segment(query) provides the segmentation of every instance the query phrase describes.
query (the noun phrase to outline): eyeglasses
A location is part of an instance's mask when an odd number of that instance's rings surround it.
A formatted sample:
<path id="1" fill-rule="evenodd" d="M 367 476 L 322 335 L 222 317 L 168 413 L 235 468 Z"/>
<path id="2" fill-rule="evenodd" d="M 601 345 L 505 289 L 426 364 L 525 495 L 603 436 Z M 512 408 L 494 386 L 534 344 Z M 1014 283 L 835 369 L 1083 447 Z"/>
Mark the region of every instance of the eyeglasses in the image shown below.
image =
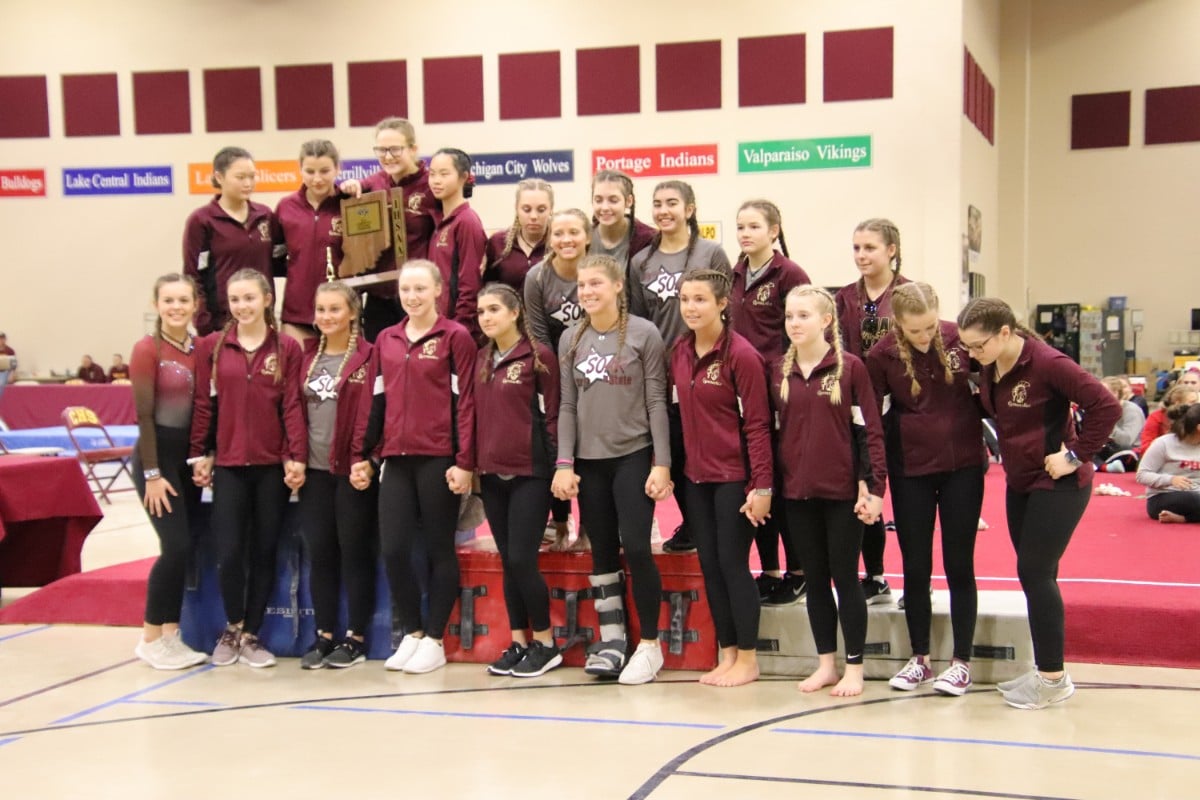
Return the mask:
<path id="1" fill-rule="evenodd" d="M 391 147 L 374 147 L 372 148 L 374 155 L 378 158 L 382 158 L 385 156 L 389 156 L 393 158 L 398 158 L 404 151 L 408 149 L 408 146 L 393 146 Z"/>
<path id="2" fill-rule="evenodd" d="M 999 334 L 993 334 L 977 344 L 968 344 L 960 340 L 958 346 L 961 351 L 969 353 L 981 353 L 989 342 Z"/>

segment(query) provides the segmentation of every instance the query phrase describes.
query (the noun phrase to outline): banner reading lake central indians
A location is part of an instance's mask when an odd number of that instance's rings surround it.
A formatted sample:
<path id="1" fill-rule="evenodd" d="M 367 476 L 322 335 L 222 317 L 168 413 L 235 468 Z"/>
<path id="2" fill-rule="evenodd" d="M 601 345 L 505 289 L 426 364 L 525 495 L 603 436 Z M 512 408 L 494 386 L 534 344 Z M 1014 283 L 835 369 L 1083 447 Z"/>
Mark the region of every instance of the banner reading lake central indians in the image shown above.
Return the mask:
<path id="1" fill-rule="evenodd" d="M 799 170 L 870 167 L 872 159 L 872 142 L 870 135 L 809 139 L 779 140 L 738 143 L 738 173 Z"/>

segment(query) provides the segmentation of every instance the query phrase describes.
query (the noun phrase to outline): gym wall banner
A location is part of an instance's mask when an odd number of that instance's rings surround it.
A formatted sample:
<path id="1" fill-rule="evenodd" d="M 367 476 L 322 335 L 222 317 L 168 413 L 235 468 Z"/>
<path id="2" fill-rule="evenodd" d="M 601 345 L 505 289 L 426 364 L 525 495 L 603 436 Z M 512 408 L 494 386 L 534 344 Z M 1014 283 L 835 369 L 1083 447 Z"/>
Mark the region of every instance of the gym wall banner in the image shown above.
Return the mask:
<path id="1" fill-rule="evenodd" d="M 591 161 L 593 175 L 600 170 L 620 170 L 635 178 L 706 174 L 718 174 L 717 144 L 679 145 L 645 148 L 602 150 L 593 150 Z"/>
<path id="2" fill-rule="evenodd" d="M 525 179 L 541 179 L 551 181 L 574 181 L 574 150 L 550 150 L 521 152 L 472 154 L 473 170 L 477 185 L 514 184 Z"/>
<path id="3" fill-rule="evenodd" d="M 45 169 L 6 169 L 0 171 L 0 198 L 9 197 L 46 197 Z"/>
<path id="4" fill-rule="evenodd" d="M 147 166 L 141 167 L 67 168 L 63 168 L 63 196 L 166 194 L 173 193 L 172 167 L 168 166 Z"/>
<path id="5" fill-rule="evenodd" d="M 255 191 L 259 193 L 282 193 L 296 191 L 301 185 L 299 165 L 296 159 L 289 160 L 255 161 L 256 173 L 256 182 Z M 190 194 L 213 194 L 216 190 L 211 182 L 212 168 L 211 162 L 188 163 L 188 182 Z"/>
<path id="6" fill-rule="evenodd" d="M 778 140 L 738 143 L 738 173 L 870 167 L 872 162 L 872 140 L 870 135 L 807 139 Z"/>

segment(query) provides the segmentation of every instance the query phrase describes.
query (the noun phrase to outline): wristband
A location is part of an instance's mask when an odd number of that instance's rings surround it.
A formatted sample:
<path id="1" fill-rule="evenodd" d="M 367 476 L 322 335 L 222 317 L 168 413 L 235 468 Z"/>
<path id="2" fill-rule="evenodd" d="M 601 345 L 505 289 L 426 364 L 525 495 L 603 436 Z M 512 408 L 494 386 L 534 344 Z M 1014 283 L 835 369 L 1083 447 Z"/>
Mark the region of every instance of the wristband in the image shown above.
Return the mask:
<path id="1" fill-rule="evenodd" d="M 149 481 L 161 478 L 161 473 L 159 469 L 148 469 L 143 471 L 143 476 L 145 481 Z"/>
<path id="2" fill-rule="evenodd" d="M 756 496 L 769 497 L 773 496 L 773 488 L 761 488 L 753 490 Z"/>
<path id="3" fill-rule="evenodd" d="M 193 466 L 198 463 L 204 461 L 207 456 L 198 456 L 186 459 L 185 464 L 188 466 Z"/>
<path id="4" fill-rule="evenodd" d="M 573 467 L 574 459 L 558 459 L 555 463 L 556 468 L 569 468 Z"/>

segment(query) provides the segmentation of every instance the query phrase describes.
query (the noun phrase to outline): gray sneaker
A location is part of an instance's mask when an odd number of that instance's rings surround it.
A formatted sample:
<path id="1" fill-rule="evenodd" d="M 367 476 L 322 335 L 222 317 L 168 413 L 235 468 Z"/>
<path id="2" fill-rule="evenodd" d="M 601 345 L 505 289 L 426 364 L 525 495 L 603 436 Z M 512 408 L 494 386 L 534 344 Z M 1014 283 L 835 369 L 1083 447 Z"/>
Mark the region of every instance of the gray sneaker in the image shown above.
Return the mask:
<path id="1" fill-rule="evenodd" d="M 259 643 L 258 636 L 243 632 L 241 640 L 241 648 L 238 660 L 242 663 L 254 668 L 261 668 L 274 666 L 276 662 L 274 655 Z"/>
<path id="2" fill-rule="evenodd" d="M 1030 681 L 1003 693 L 1005 702 L 1016 708 L 1032 710 L 1045 708 L 1050 705 L 1067 700 L 1074 694 L 1075 688 L 1069 676 L 1064 673 L 1063 677 L 1056 681 L 1048 681 L 1038 675 L 1036 681 Z"/>
<path id="3" fill-rule="evenodd" d="M 1035 669 L 1021 675 L 1014 679 L 996 684 L 997 691 L 1004 693 L 1008 692 L 1027 682 L 1037 677 L 1037 670 Z"/>
<path id="4" fill-rule="evenodd" d="M 234 664 L 238 661 L 241 649 L 241 645 L 239 637 L 240 632 L 236 629 L 227 627 L 222 633 L 212 653 L 211 663 L 215 666 L 226 666 Z"/>

